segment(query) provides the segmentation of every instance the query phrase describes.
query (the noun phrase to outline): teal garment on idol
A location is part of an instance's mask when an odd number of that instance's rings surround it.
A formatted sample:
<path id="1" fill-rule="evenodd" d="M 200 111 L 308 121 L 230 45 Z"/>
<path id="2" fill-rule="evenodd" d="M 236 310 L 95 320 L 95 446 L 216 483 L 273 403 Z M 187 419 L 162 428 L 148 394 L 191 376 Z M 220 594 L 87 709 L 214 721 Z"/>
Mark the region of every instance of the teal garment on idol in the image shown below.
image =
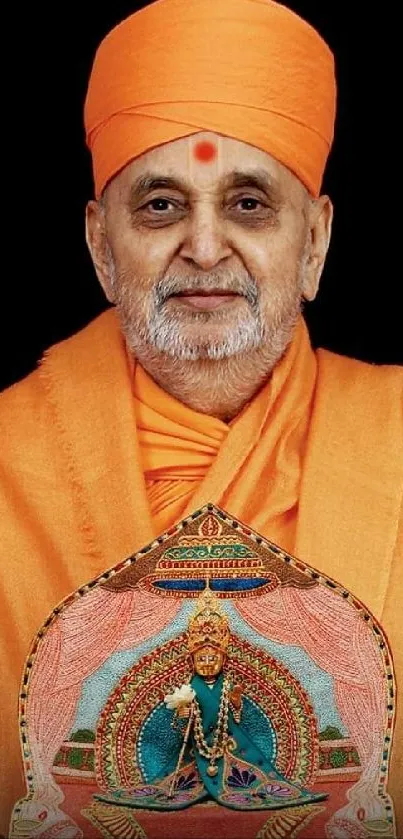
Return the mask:
<path id="1" fill-rule="evenodd" d="M 141 809 L 158 810 L 180 810 L 206 799 L 213 799 L 223 806 L 241 810 L 272 810 L 321 801 L 328 797 L 326 793 L 314 794 L 289 781 L 275 769 L 276 738 L 270 721 L 256 703 L 244 696 L 240 723 L 235 722 L 231 709 L 228 718 L 228 733 L 235 742 L 235 748 L 216 761 L 218 772 L 213 778 L 206 772 L 210 761 L 199 754 L 192 731 L 173 788 L 172 784 L 188 720 L 181 720 L 176 728 L 172 728 L 173 714 L 162 702 L 149 716 L 142 727 L 137 762 L 142 767 L 144 784 L 132 790 L 119 790 L 106 794 L 94 795 L 97 800 Z M 211 746 L 216 728 L 224 679 L 222 673 L 211 688 L 199 675 L 194 675 L 191 682 L 200 707 L 205 741 Z"/>

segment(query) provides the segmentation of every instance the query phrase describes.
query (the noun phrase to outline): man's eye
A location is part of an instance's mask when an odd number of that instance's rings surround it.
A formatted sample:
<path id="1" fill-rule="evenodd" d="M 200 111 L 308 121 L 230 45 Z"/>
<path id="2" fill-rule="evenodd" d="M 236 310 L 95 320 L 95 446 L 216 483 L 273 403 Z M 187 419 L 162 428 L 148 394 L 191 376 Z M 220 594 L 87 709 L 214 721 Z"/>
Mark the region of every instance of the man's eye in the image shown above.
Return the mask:
<path id="1" fill-rule="evenodd" d="M 237 205 L 241 204 L 243 205 L 242 210 L 248 211 L 257 209 L 258 204 L 260 208 L 264 206 L 261 201 L 255 198 L 249 197 L 245 198 L 237 200 Z"/>
<path id="2" fill-rule="evenodd" d="M 146 209 L 151 208 L 153 211 L 161 213 L 167 210 L 167 205 L 174 206 L 172 202 L 167 199 L 161 198 L 155 198 L 146 204 L 144 208 Z"/>

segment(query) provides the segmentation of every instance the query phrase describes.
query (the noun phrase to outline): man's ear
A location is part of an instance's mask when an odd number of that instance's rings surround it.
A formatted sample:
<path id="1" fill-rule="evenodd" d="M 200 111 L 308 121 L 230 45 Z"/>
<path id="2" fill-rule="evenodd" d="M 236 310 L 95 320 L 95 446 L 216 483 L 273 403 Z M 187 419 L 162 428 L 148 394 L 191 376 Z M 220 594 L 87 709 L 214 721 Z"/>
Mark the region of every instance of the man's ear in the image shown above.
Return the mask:
<path id="1" fill-rule="evenodd" d="M 310 199 L 309 220 L 309 228 L 308 251 L 304 274 L 302 291 L 304 299 L 311 301 L 316 297 L 323 269 L 329 246 L 331 234 L 333 215 L 333 206 L 330 199 L 327 195 L 323 195 L 316 199 Z"/>
<path id="2" fill-rule="evenodd" d="M 101 201 L 90 200 L 87 205 L 86 210 L 85 226 L 86 240 L 91 256 L 98 279 L 109 302 L 114 303 L 114 297 L 113 278 L 111 260 L 111 254 L 106 234 L 105 223 L 105 211 Z"/>

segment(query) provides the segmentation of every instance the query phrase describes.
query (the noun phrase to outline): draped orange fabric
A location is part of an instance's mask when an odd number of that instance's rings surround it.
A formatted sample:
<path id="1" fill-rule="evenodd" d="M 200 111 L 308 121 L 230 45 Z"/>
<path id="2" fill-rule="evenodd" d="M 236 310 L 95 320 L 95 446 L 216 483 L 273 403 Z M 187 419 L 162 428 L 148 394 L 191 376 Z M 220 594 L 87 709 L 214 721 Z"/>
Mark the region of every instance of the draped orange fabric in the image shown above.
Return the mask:
<path id="1" fill-rule="evenodd" d="M 205 130 L 213 131 L 256 146 L 274 157 L 296 174 L 312 194 L 319 194 L 324 168 L 333 138 L 336 100 L 333 54 L 316 31 L 291 10 L 272 0 L 157 0 L 129 17 L 110 32 L 98 48 L 89 84 L 85 108 L 86 141 L 92 154 L 96 194 L 98 198 L 108 181 L 131 160 L 156 146 Z"/>
<path id="2" fill-rule="evenodd" d="M 162 531 L 180 518 L 183 511 L 212 464 L 229 431 L 229 426 L 217 419 L 193 411 L 170 396 L 155 384 L 140 365 L 136 365 L 133 382 L 137 430 L 141 454 L 141 461 L 147 488 L 147 494 L 154 522 L 158 531 Z"/>
<path id="3" fill-rule="evenodd" d="M 0 728 L 0 832 L 6 834 L 10 807 L 23 792 L 17 722 L 19 684 L 30 641 L 49 613 L 62 598 L 152 540 L 163 526 L 211 501 L 342 584 L 363 601 L 383 625 L 393 650 L 398 687 L 403 684 L 403 636 L 398 593 L 402 591 L 403 554 L 402 499 L 403 469 L 402 400 L 402 369 L 379 368 L 310 348 L 307 332 L 301 320 L 292 344 L 270 381 L 229 426 L 190 411 L 159 390 L 138 367 L 134 383 L 116 316 L 109 310 L 78 334 L 51 349 L 38 371 L 4 393 L 0 400 L 1 545 L 8 573 L 0 587 L 0 606 L 3 624 L 0 651 L 2 724 Z M 390 784 L 402 830 L 403 713 L 399 702 Z"/>
<path id="4" fill-rule="evenodd" d="M 269 528 L 268 514 L 282 544 L 290 549 L 293 543 L 302 458 L 309 421 L 309 409 L 315 380 L 316 364 L 304 322 L 300 319 L 292 345 L 262 390 L 234 421 L 228 425 L 218 419 L 194 412 L 166 393 L 137 365 L 134 376 L 135 411 L 142 462 L 153 519 L 159 532 L 164 530 L 190 510 L 196 490 L 208 473 L 210 481 L 215 472 L 212 468 L 219 451 L 225 452 L 227 460 L 227 491 L 225 504 L 233 505 L 241 480 L 246 492 L 255 483 L 255 491 L 250 493 L 244 515 L 257 521 L 261 530 Z M 259 454 L 252 455 L 262 433 L 265 437 L 267 456 L 259 466 Z M 211 490 L 215 495 L 222 490 L 222 475 L 219 469 Z M 270 506 L 266 509 L 259 488 L 266 494 L 270 487 Z M 245 461 L 245 445 L 247 439 L 252 454 Z M 255 481 L 257 468 L 259 472 L 259 482 Z"/>

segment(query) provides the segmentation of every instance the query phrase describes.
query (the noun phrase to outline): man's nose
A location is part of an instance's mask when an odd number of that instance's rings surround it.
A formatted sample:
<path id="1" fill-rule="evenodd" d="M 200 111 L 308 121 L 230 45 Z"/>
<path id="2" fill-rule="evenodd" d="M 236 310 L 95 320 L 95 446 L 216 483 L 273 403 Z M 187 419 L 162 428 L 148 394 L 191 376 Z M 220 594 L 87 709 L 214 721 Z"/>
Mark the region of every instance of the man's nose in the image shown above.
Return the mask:
<path id="1" fill-rule="evenodd" d="M 227 238 L 227 232 L 225 220 L 221 219 L 215 207 L 200 202 L 192 210 L 189 216 L 182 246 L 180 250 L 180 255 L 182 259 L 205 271 L 210 271 L 217 267 L 221 261 L 232 255 L 232 249 Z"/>

